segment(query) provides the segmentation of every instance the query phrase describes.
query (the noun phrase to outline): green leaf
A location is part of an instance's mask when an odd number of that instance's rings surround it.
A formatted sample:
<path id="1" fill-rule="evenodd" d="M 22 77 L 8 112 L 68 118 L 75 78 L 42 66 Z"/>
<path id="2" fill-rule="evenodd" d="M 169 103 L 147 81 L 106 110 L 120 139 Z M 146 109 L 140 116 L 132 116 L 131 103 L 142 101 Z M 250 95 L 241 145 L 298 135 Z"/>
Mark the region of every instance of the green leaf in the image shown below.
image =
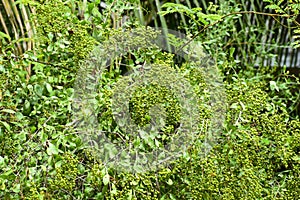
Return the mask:
<path id="1" fill-rule="evenodd" d="M 172 194 L 169 195 L 169 196 L 171 200 L 176 200 L 176 197 Z"/>
<path id="2" fill-rule="evenodd" d="M 0 178 L 7 179 L 8 179 L 9 175 L 13 173 L 13 170 L 9 170 L 5 172 L 1 174 L 0 173 Z"/>
<path id="3" fill-rule="evenodd" d="M 212 20 L 213 21 L 217 21 L 222 19 L 222 16 L 214 14 L 209 14 L 204 16 L 206 17 L 204 18 Z"/>
<path id="4" fill-rule="evenodd" d="M 168 185 L 173 185 L 173 182 L 170 178 L 167 182 Z"/>
<path id="5" fill-rule="evenodd" d="M 133 199 L 132 196 L 133 196 L 132 193 L 132 189 L 128 191 L 127 195 L 128 195 L 127 199 L 129 200 Z"/>
<path id="6" fill-rule="evenodd" d="M 299 156 L 296 155 L 291 158 L 295 161 L 300 161 L 300 156 Z"/>
<path id="7" fill-rule="evenodd" d="M 233 53 L 235 52 L 235 48 L 231 47 L 230 50 L 230 57 L 233 57 Z"/>
<path id="8" fill-rule="evenodd" d="M 106 185 L 109 183 L 110 179 L 110 178 L 109 174 L 106 174 L 103 178 L 103 184 Z"/>
<path id="9" fill-rule="evenodd" d="M 24 117 L 24 115 L 20 112 L 16 112 L 15 115 L 18 120 L 22 120 Z"/>
<path id="10" fill-rule="evenodd" d="M 5 164 L 5 162 L 4 157 L 0 156 L 0 165 L 2 168 Z"/>
<path id="11" fill-rule="evenodd" d="M 15 111 L 10 109 L 5 109 L 1 110 L 1 112 L 10 113 L 11 114 L 15 114 Z"/>
<path id="12" fill-rule="evenodd" d="M 6 122 L 2 121 L 0 121 L 3 125 L 8 131 L 11 131 L 10 125 Z"/>
<path id="13" fill-rule="evenodd" d="M 20 184 L 16 184 L 12 190 L 13 192 L 18 193 L 20 192 L 20 187 L 21 185 Z"/>
<path id="14" fill-rule="evenodd" d="M 262 140 L 262 144 L 263 143 L 267 145 L 271 144 L 270 143 L 270 139 L 269 141 L 267 138 L 262 138 L 261 142 Z"/>
<path id="15" fill-rule="evenodd" d="M 207 17 L 207 15 L 203 13 L 199 12 L 198 14 L 197 12 L 197 15 L 199 19 L 199 21 L 203 23 L 204 25 L 208 25 L 210 23 L 204 19 L 208 18 Z"/>
<path id="16" fill-rule="evenodd" d="M 51 143 L 49 143 L 49 147 L 47 149 L 47 154 L 50 155 L 57 155 L 59 151 L 57 147 Z"/>
<path id="17" fill-rule="evenodd" d="M 157 13 L 162 16 L 163 16 L 168 14 L 177 12 L 180 13 L 185 13 L 189 16 L 192 16 L 194 13 L 194 11 L 188 8 L 188 7 L 181 4 L 171 3 L 166 3 L 162 5 L 161 8 L 166 8 L 166 11 L 161 11 Z"/>
<path id="18" fill-rule="evenodd" d="M 52 90 L 52 86 L 48 83 L 45 84 L 45 85 L 48 92 L 50 93 L 54 90 Z"/>
<path id="19" fill-rule="evenodd" d="M 110 193 L 115 195 L 116 193 L 117 195 L 117 189 L 115 185 L 115 184 L 112 183 L 111 185 L 112 191 L 111 189 Z"/>
<path id="20" fill-rule="evenodd" d="M 34 88 L 35 91 L 38 96 L 42 96 L 43 92 L 43 87 L 42 87 L 39 85 L 35 85 Z"/>
<path id="21" fill-rule="evenodd" d="M 279 91 L 279 89 L 275 81 L 270 81 L 270 88 L 273 92 L 275 89 L 278 93 Z"/>
<path id="22" fill-rule="evenodd" d="M 11 37 L 3 32 L 0 31 L 0 38 L 6 38 L 10 41 L 11 41 Z"/>
<path id="23" fill-rule="evenodd" d="M 237 109 L 239 105 L 238 103 L 233 103 L 230 107 L 230 108 L 235 109 Z"/>
<path id="24" fill-rule="evenodd" d="M 18 135 L 17 135 L 19 140 L 22 141 L 26 141 L 26 137 L 27 139 L 26 135 L 27 135 L 25 131 L 20 132 Z"/>
<path id="25" fill-rule="evenodd" d="M 25 102 L 23 106 L 23 112 L 26 116 L 27 115 L 31 112 L 31 105 L 29 101 L 27 100 L 25 100 Z"/>

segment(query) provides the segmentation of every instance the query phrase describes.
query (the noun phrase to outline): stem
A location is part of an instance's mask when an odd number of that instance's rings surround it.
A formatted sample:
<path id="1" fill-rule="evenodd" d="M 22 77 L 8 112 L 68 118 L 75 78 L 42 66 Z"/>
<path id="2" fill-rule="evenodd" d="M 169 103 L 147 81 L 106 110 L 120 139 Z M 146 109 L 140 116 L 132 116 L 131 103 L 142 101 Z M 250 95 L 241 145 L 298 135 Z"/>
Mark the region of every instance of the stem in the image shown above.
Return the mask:
<path id="1" fill-rule="evenodd" d="M 288 15 L 274 14 L 261 12 L 253 11 L 241 11 L 239 12 L 235 12 L 227 14 L 221 17 L 221 19 L 211 24 L 209 24 L 205 26 L 196 34 L 189 40 L 177 50 L 176 51 L 175 53 L 179 52 L 181 50 L 189 44 L 198 36 L 205 30 L 212 26 L 213 26 L 221 22 L 226 18 L 233 15 L 244 14 L 254 14 L 270 16 L 274 18 L 275 17 L 284 17 L 289 18 L 294 15 Z"/>

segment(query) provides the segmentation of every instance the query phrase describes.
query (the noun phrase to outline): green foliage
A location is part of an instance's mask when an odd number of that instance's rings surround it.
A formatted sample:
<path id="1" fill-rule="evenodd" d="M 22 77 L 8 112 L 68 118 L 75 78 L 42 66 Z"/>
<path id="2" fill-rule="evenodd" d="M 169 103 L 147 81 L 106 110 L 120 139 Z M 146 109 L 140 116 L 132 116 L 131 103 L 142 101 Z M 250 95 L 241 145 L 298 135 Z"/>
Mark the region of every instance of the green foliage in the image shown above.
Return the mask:
<path id="1" fill-rule="evenodd" d="M 61 65 L 69 69 L 72 69 L 76 71 L 76 67 L 79 61 L 87 57 L 93 48 L 96 43 L 95 39 L 89 35 L 90 23 L 89 21 L 85 20 L 80 21 L 72 12 L 71 9 L 62 2 L 58 0 L 50 0 L 36 6 L 36 17 L 35 15 L 37 27 L 37 40 L 40 46 L 40 49 L 43 49 L 40 56 L 47 62 L 53 64 L 58 64 L 55 62 L 59 61 L 59 65 Z"/>
<path id="2" fill-rule="evenodd" d="M 292 42 L 292 46 L 295 48 L 299 48 L 300 47 L 299 36 L 300 38 L 299 32 L 300 34 L 300 27 L 299 20 L 297 20 L 300 10 L 300 5 L 299 1 L 294 1 L 292 0 L 287 3 L 283 1 L 265 0 L 263 1 L 268 3 L 269 4 L 265 7 L 270 9 L 275 10 L 276 13 L 283 14 L 283 16 L 287 16 L 288 18 L 288 22 L 292 22 L 295 26 L 293 26 L 293 31 L 294 35 L 293 38 L 296 39 Z"/>
<path id="3" fill-rule="evenodd" d="M 96 155 L 84 146 L 74 129 L 72 102 L 74 79 L 81 63 L 98 42 L 109 45 L 104 42 L 107 38 L 130 38 L 126 41 L 146 48 L 136 49 L 115 59 L 103 73 L 97 91 L 97 109 L 100 128 L 109 132 L 117 131 L 117 125 L 112 115 L 111 100 L 114 91 L 127 72 L 142 70 L 148 63 L 152 63 L 158 74 L 164 70 L 168 73 L 175 71 L 183 75 L 193 87 L 195 93 L 199 100 L 200 119 L 205 119 L 208 123 L 212 113 L 207 104 L 210 98 L 203 68 L 195 68 L 188 64 L 173 65 L 173 54 L 163 52 L 157 47 L 146 42 L 157 34 L 151 30 L 146 31 L 138 25 L 137 20 L 130 13 L 136 1 L 107 1 L 109 8 L 102 12 L 95 10 L 100 1 L 94 1 L 89 4 L 81 21 L 68 2 L 54 0 L 35 4 L 37 12 L 35 18 L 38 25 L 36 39 L 39 44 L 34 51 L 27 51 L 21 56 L 14 56 L 13 45 L 4 43 L 1 48 L 3 52 L 0 56 L 0 199 L 180 199 L 298 199 L 300 195 L 300 163 L 299 78 L 292 76 L 284 69 L 260 67 L 256 69 L 249 64 L 247 68 L 242 68 L 237 60 L 233 57 L 233 53 L 242 53 L 233 47 L 228 49 L 224 48 L 224 38 L 231 34 L 231 42 L 242 42 L 241 37 L 244 30 L 237 33 L 233 26 L 241 16 L 230 16 L 196 39 L 217 59 L 218 66 L 227 76 L 224 81 L 226 89 L 228 107 L 223 131 L 217 137 L 217 143 L 207 155 L 203 157 L 202 137 L 196 141 L 182 157 L 155 171 L 133 174 L 108 168 L 98 160 Z M 131 115 L 137 124 L 144 126 L 150 122 L 149 113 L 154 104 L 164 104 L 167 116 L 167 122 L 161 134 L 172 135 L 180 117 L 180 106 L 175 94 L 167 88 L 156 83 L 151 85 L 142 85 L 132 94 L 130 107 Z M 200 9 L 191 9 L 182 5 L 170 3 L 165 5 L 161 13 L 166 16 L 175 12 L 181 12 L 191 18 L 191 26 L 187 29 L 189 34 L 196 35 L 198 25 L 212 24 L 228 13 L 241 10 L 239 5 L 234 6 L 222 1 L 221 5 L 211 5 L 207 13 L 200 13 Z M 128 23 L 126 28 L 135 28 L 140 41 L 134 41 L 120 29 L 114 29 L 118 20 L 114 18 L 110 19 L 110 14 L 119 12 L 132 18 L 132 24 Z M 292 0 L 287 10 L 281 4 L 276 2 L 277 7 L 270 7 L 281 13 L 292 9 L 296 14 L 297 4 Z M 258 48 L 248 52 L 252 57 L 262 56 Z M 27 67 L 32 67 L 32 73 L 29 77 Z M 121 69 L 124 63 L 127 69 Z M 1 34 L 1 39 L 8 36 Z M 250 36 L 249 43 L 254 39 Z"/>
<path id="4" fill-rule="evenodd" d="M 299 23 L 296 19 L 299 12 L 299 3 L 293 1 L 289 2 L 279 1 L 265 1 L 272 5 L 265 6 L 258 1 L 252 1 L 248 3 L 244 1 L 234 0 L 229 1 L 221 1 L 215 4 L 211 3 L 207 6 L 204 0 L 200 2 L 202 9 L 193 7 L 187 2 L 188 6 L 177 3 L 166 3 L 162 6 L 165 10 L 158 13 L 161 15 L 175 15 L 179 13 L 186 16 L 183 21 L 189 20 L 188 23 L 182 23 L 180 28 L 192 35 L 194 40 L 198 40 L 202 42 L 205 48 L 217 61 L 221 69 L 227 72 L 232 73 L 231 69 L 226 69 L 224 65 L 229 62 L 236 70 L 251 68 L 253 65 L 262 67 L 267 62 L 269 66 L 274 61 L 278 62 L 284 57 L 291 56 L 283 49 L 293 46 L 297 48 L 298 41 Z M 284 63 L 294 68 L 297 59 L 292 58 L 291 63 Z M 269 9 L 274 7 L 278 13 L 269 13 Z M 280 10 L 276 9 L 276 5 Z M 288 39 L 284 38 L 288 35 Z M 284 30 L 281 29 L 284 25 Z M 292 51 L 297 53 L 297 50 Z M 292 41 L 292 35 L 294 38 Z M 258 58 L 256 55 L 260 55 Z"/>
<path id="5" fill-rule="evenodd" d="M 199 24 L 197 25 L 204 24 L 202 25 L 207 25 L 211 22 L 218 21 L 216 20 L 220 20 L 223 18 L 219 15 L 215 14 L 206 14 L 200 11 L 203 9 L 199 8 L 194 8 L 190 9 L 187 7 L 181 4 L 167 3 L 166 3 L 160 8 L 166 8 L 166 11 L 161 11 L 158 13 L 164 16 L 164 15 L 176 12 L 183 13 L 193 20 L 193 22 Z M 196 17 L 197 15 L 197 19 Z M 202 23 L 199 23 L 200 22 Z"/>
<path id="6" fill-rule="evenodd" d="M 67 191 L 72 191 L 75 189 L 76 185 L 76 179 L 79 173 L 78 171 L 79 171 L 77 167 L 79 161 L 75 158 L 73 158 L 73 155 L 67 152 L 62 156 L 62 160 L 55 163 L 55 174 L 53 177 L 53 179 L 49 180 L 50 190 L 52 190 L 53 192 L 58 198 L 62 196 Z M 56 194 L 55 193 L 54 191 L 57 191 L 62 191 L 62 195 L 60 192 Z"/>
<path id="7" fill-rule="evenodd" d="M 0 21 L 1 25 L 0 30 L 0 47 L 6 46 L 10 46 L 11 50 L 17 55 L 21 55 L 28 50 L 32 50 L 33 45 L 34 47 L 33 38 L 34 27 L 30 19 L 30 7 L 26 5 L 26 2 L 17 1 L 11 0 L 2 0 L 0 4 L 1 9 L 0 14 Z M 5 54 L 6 50 L 0 49 L 0 54 Z"/>
<path id="8" fill-rule="evenodd" d="M 175 126 L 179 122 L 180 116 L 180 108 L 173 93 L 172 95 L 168 88 L 162 86 L 156 85 L 148 85 L 140 88 L 135 92 L 131 100 L 130 104 L 132 108 L 132 120 L 140 126 L 144 126 L 150 123 L 151 118 L 148 112 L 152 106 L 163 103 L 165 104 L 164 107 L 168 115 L 166 120 L 166 126 L 172 125 Z"/>

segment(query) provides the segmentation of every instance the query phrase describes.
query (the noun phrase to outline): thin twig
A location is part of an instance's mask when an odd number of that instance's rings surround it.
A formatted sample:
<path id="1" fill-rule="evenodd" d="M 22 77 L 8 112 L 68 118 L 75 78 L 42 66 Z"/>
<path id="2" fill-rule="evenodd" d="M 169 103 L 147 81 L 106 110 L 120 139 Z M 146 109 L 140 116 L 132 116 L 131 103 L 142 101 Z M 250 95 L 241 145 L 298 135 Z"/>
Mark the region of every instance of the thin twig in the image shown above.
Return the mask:
<path id="1" fill-rule="evenodd" d="M 227 14 L 221 17 L 221 19 L 211 24 L 209 24 L 205 26 L 196 34 L 183 45 L 177 50 L 176 50 L 175 54 L 182 50 L 185 47 L 189 44 L 198 36 L 205 30 L 212 26 L 213 26 L 221 22 L 226 18 L 233 15 L 244 14 L 254 14 L 270 16 L 274 18 L 275 17 L 284 17 L 289 18 L 294 15 L 286 15 L 276 14 L 260 12 L 252 11 L 241 11 L 239 12 L 235 12 Z"/>

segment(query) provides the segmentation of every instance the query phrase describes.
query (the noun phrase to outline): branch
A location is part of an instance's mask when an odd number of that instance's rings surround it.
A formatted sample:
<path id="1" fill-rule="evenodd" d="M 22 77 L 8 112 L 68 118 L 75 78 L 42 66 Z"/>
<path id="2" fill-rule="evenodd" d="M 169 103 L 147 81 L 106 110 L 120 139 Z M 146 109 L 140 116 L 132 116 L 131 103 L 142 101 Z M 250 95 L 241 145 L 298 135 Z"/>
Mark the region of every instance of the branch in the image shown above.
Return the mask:
<path id="1" fill-rule="evenodd" d="M 198 36 L 205 30 L 212 26 L 213 26 L 221 22 L 226 18 L 233 15 L 244 14 L 256 14 L 261 15 L 270 16 L 274 18 L 275 17 L 284 17 L 289 18 L 293 15 L 286 15 L 276 14 L 260 12 L 252 11 L 241 11 L 239 12 L 235 12 L 227 14 L 221 17 L 221 19 L 211 24 L 209 24 L 205 26 L 196 34 L 189 40 L 177 50 L 176 50 L 175 54 L 180 51 L 189 44 Z"/>

